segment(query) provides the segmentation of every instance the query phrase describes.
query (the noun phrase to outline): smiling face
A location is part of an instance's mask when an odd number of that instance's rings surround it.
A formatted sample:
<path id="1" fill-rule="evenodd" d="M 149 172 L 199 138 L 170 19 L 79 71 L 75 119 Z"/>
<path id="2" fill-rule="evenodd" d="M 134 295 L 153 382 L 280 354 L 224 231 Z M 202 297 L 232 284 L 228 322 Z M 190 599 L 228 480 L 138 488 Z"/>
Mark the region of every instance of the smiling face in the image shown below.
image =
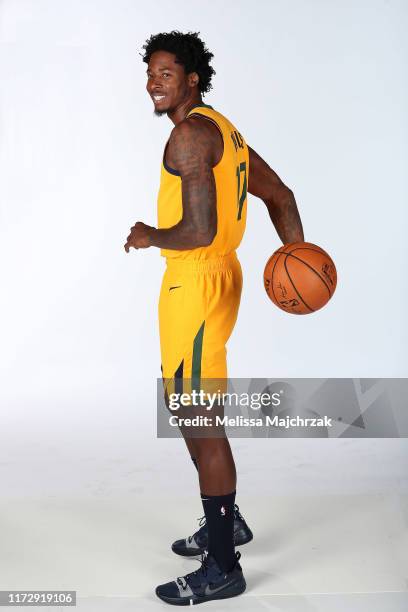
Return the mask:
<path id="1" fill-rule="evenodd" d="M 183 64 L 176 63 L 176 55 L 165 51 L 156 51 L 151 56 L 148 64 L 147 75 L 148 78 L 146 88 L 154 103 L 154 111 L 156 115 L 160 116 L 166 113 L 170 113 L 174 112 L 181 106 L 197 99 L 200 95 L 197 87 L 199 78 L 196 72 L 186 74 Z"/>

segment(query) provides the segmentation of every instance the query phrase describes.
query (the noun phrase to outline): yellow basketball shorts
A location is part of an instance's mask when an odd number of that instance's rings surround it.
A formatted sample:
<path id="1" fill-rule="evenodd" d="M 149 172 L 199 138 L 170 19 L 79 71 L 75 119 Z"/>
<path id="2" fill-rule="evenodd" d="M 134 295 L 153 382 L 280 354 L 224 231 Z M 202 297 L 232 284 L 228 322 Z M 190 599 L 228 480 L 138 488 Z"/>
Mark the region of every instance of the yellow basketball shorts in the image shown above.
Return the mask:
<path id="1" fill-rule="evenodd" d="M 233 330 L 238 314 L 242 288 L 242 270 L 235 251 L 227 255 L 206 260 L 183 260 L 167 258 L 167 265 L 162 281 L 159 304 L 159 321 L 162 377 L 165 389 L 170 389 L 179 379 L 191 379 L 194 388 L 200 388 L 201 379 L 227 379 L 226 344 Z"/>

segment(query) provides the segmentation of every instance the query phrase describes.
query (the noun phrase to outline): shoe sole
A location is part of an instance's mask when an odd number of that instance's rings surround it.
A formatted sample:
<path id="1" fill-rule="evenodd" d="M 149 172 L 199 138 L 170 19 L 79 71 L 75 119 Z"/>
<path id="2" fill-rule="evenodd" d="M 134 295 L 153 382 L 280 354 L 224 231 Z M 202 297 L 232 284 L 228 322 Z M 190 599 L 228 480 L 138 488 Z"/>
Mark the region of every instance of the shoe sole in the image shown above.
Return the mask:
<path id="1" fill-rule="evenodd" d="M 203 553 L 205 549 L 203 548 L 192 549 L 188 549 L 187 548 L 185 552 L 175 550 L 172 546 L 172 551 L 176 554 L 180 556 L 187 557 L 200 556 L 198 555 L 204 554 Z M 234 546 L 236 547 L 241 546 L 253 540 L 253 536 L 252 531 L 248 536 L 242 539 L 238 542 L 234 542 Z"/>
<path id="2" fill-rule="evenodd" d="M 160 595 L 156 590 L 156 595 L 163 601 L 171 605 L 177 605 L 181 606 L 190 605 L 194 605 L 213 600 L 217 600 L 231 598 L 242 594 L 246 589 L 246 583 L 244 577 L 242 579 L 228 586 L 220 592 L 213 595 L 207 595 L 200 597 L 200 596 L 181 598 L 172 598 Z"/>

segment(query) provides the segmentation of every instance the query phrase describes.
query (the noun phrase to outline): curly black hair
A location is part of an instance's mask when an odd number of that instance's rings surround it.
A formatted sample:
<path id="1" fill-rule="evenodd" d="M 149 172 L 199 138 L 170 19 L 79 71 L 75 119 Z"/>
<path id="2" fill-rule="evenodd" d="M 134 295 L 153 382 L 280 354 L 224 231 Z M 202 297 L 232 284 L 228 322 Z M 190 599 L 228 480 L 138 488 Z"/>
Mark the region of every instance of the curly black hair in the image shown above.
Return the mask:
<path id="1" fill-rule="evenodd" d="M 184 33 L 174 30 L 167 33 L 159 33 L 150 37 L 143 46 L 144 51 L 143 60 L 146 64 L 149 62 L 152 54 L 156 51 L 166 51 L 176 55 L 176 61 L 184 66 L 186 74 L 196 72 L 199 76 L 198 88 L 203 95 L 212 88 L 211 80 L 216 71 L 209 65 L 213 55 L 208 49 L 205 44 L 199 37 L 200 32 L 192 32 Z"/>

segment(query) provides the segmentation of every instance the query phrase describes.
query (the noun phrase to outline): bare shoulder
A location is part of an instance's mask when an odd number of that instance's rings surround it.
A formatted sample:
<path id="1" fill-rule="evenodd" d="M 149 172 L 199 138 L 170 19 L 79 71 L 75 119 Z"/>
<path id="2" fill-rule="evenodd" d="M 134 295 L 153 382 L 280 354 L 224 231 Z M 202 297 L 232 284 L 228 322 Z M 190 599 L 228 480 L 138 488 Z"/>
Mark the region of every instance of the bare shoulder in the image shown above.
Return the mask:
<path id="1" fill-rule="evenodd" d="M 205 122 L 197 117 L 188 117 L 175 126 L 170 134 L 169 143 L 169 151 L 173 151 L 178 148 L 182 148 L 187 146 L 203 144 L 204 145 L 208 144 L 208 127 L 209 121 Z"/>
<path id="2" fill-rule="evenodd" d="M 177 164 L 187 156 L 191 159 L 199 159 L 213 166 L 217 160 L 218 153 L 217 149 L 219 136 L 218 128 L 209 121 L 197 116 L 192 116 L 185 119 L 173 128 L 169 140 L 166 158 L 170 164 L 177 168 Z"/>

